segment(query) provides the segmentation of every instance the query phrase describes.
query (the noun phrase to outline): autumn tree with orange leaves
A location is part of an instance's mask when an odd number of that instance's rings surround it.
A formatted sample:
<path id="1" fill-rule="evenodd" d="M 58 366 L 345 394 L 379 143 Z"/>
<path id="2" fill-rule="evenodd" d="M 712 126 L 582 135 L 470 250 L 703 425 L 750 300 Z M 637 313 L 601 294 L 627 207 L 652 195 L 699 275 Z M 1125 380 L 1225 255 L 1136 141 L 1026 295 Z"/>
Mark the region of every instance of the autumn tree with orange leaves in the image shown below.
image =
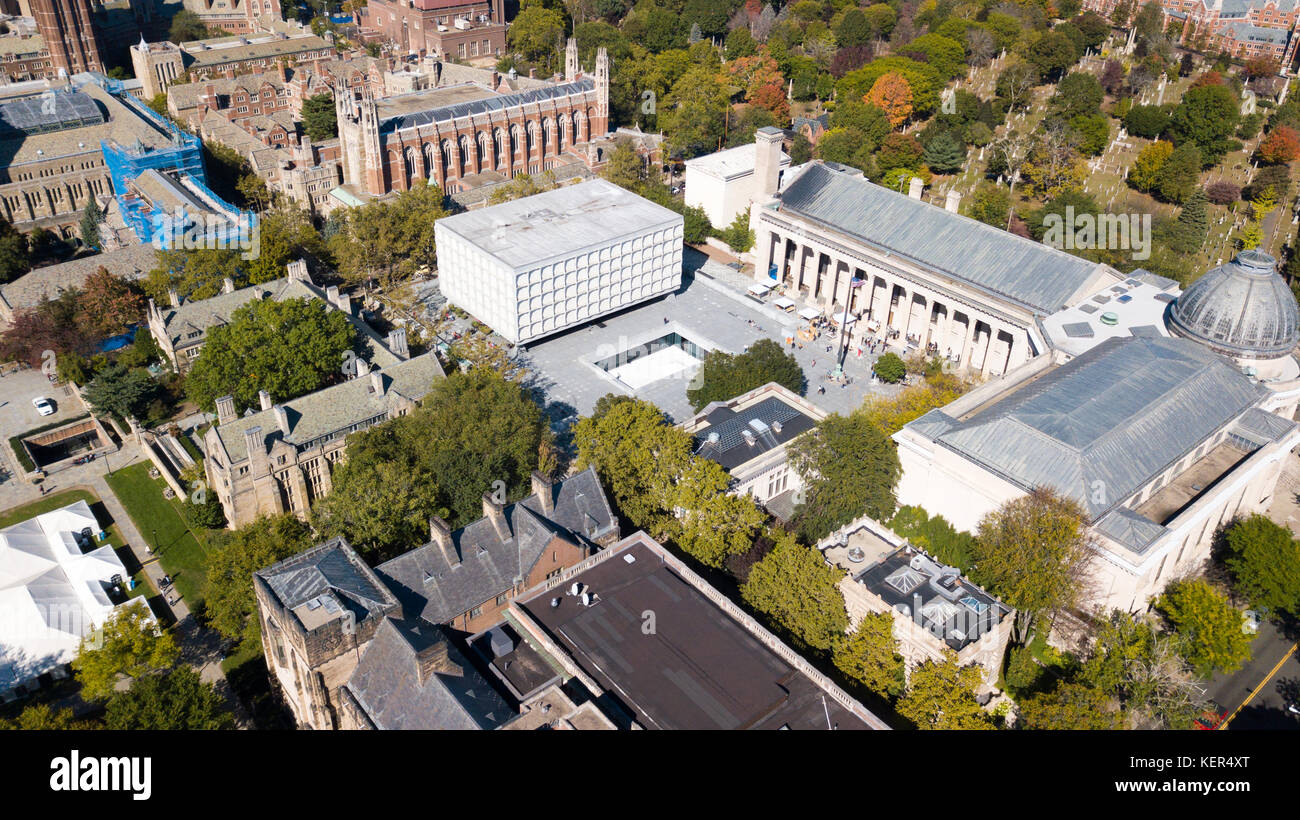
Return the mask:
<path id="1" fill-rule="evenodd" d="M 864 98 L 865 102 L 876 106 L 885 112 L 892 127 L 897 128 L 907 121 L 913 110 L 913 97 L 911 87 L 905 77 L 898 73 L 888 72 L 878 78 Z"/>
<path id="2" fill-rule="evenodd" d="M 1259 145 L 1258 154 L 1264 162 L 1271 164 L 1281 164 L 1290 162 L 1300 157 L 1300 134 L 1294 129 L 1285 125 L 1277 125 Z"/>

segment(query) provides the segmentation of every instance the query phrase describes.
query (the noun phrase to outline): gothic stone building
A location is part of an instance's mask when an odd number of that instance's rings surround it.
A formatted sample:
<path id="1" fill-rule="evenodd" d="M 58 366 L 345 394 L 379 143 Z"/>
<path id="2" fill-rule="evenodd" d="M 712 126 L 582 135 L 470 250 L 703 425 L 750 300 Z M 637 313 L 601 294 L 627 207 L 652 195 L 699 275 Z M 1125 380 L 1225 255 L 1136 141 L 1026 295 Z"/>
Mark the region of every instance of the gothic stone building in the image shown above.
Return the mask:
<path id="1" fill-rule="evenodd" d="M 418 687 L 420 699 L 430 698 L 429 686 L 443 682 L 461 692 L 471 688 L 486 705 L 466 715 L 462 696 L 438 728 L 495 728 L 512 716 L 501 699 L 446 640 L 450 634 L 476 631 L 497 622 L 511 599 L 619 540 L 619 526 L 593 468 L 555 482 L 536 472 L 530 497 L 504 505 L 484 494 L 484 517 L 454 532 L 437 516 L 430 520 L 430 542 L 372 569 L 339 537 L 253 574 L 266 661 L 301 726 L 319 729 L 377 727 L 415 716 L 385 714 L 378 701 L 404 687 Z"/>
<path id="2" fill-rule="evenodd" d="M 379 197 L 409 189 L 418 184 L 435 183 L 449 194 L 523 174 L 536 174 L 570 161 L 583 161 L 590 167 L 601 160 L 592 141 L 607 135 L 609 119 L 609 58 L 603 47 L 597 54 L 594 78 L 579 72 L 576 42 L 569 41 L 564 82 L 505 94 L 474 82 L 450 85 L 377 100 L 368 86 L 335 95 L 345 182 L 360 197 Z"/>

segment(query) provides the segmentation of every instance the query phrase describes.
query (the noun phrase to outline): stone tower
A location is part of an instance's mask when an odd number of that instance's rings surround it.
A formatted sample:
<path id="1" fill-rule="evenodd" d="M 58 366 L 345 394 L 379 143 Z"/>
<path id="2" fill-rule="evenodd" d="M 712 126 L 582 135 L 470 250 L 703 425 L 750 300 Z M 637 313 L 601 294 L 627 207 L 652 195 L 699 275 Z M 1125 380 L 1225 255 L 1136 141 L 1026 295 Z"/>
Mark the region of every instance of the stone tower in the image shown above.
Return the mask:
<path id="1" fill-rule="evenodd" d="M 384 181 L 383 153 L 381 149 L 379 133 L 379 124 L 376 103 L 369 85 L 363 84 L 358 125 L 364 171 L 364 182 L 366 190 L 375 195 L 381 195 L 385 192 Z"/>
<path id="2" fill-rule="evenodd" d="M 608 133 L 609 113 L 609 100 L 610 70 L 609 57 L 606 48 L 602 46 L 597 53 L 595 68 L 595 81 L 597 97 L 597 108 L 596 115 L 600 119 L 599 130 L 593 127 L 592 136 Z"/>
<path id="3" fill-rule="evenodd" d="M 104 71 L 99 44 L 93 24 L 91 0 L 31 0 L 31 9 L 39 33 L 50 52 L 52 67 L 57 70 L 62 69 L 69 75 L 87 71 Z"/>
<path id="4" fill-rule="evenodd" d="M 571 82 L 576 79 L 580 71 L 576 38 L 570 37 L 567 42 L 565 57 L 565 72 L 564 77 L 566 82 Z"/>
<path id="5" fill-rule="evenodd" d="M 179 48 L 168 42 L 149 44 L 142 35 L 139 43 L 130 48 L 131 59 L 135 76 L 141 80 L 145 98 L 150 99 L 157 95 L 166 91 L 167 86 L 184 72 L 182 54 Z"/>

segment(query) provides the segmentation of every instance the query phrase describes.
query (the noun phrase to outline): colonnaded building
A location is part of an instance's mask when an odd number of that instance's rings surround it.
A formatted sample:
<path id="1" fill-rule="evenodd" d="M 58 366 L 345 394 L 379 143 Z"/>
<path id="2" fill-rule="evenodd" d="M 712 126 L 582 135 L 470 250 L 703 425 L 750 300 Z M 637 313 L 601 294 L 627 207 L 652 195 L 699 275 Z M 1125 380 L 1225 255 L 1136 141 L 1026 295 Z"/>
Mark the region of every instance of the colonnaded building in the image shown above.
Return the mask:
<path id="1" fill-rule="evenodd" d="M 767 126 L 756 133 L 757 198 L 751 208 L 751 226 L 755 233 L 755 278 L 784 290 L 787 297 L 834 316 L 847 309 L 874 329 L 893 328 L 912 338 L 920 350 L 932 343 L 951 362 L 986 376 L 1002 374 L 1049 350 L 1036 321 L 1125 279 L 1109 266 L 1091 262 L 957 214 L 957 198 L 950 198 L 947 209 L 922 203 L 917 179 L 911 197 L 871 183 L 858 170 L 818 160 L 781 171 L 781 131 Z"/>
<path id="2" fill-rule="evenodd" d="M 530 342 L 676 290 L 681 285 L 683 216 L 600 178 L 436 221 L 435 240 L 439 249 L 440 285 L 445 296 L 515 344 Z"/>
<path id="3" fill-rule="evenodd" d="M 584 74 L 579 67 L 576 41 L 569 40 L 563 83 L 505 93 L 476 82 L 442 86 L 376 100 L 371 86 L 348 87 L 348 93 L 334 93 L 345 184 L 357 202 L 431 183 L 450 193 L 523 174 L 537 174 L 568 162 L 582 161 L 590 167 L 604 161 L 602 142 L 609 130 L 609 57 L 603 46 L 597 53 L 594 75 Z"/>
<path id="4" fill-rule="evenodd" d="M 1288 286 L 1276 272 L 1273 257 L 1250 250 L 1206 274 L 1180 296 L 1157 291 L 1146 320 L 1103 338 L 1100 329 L 1121 326 L 1117 310 L 1096 311 L 1112 304 L 1141 307 L 1148 278 L 1129 278 L 1062 326 L 1063 334 L 1082 346 L 1041 356 L 912 422 L 894 435 L 903 469 L 898 502 L 942 513 L 958 529 L 975 530 L 984 514 L 1039 487 L 1050 487 L 1084 507 L 1097 555 L 1085 606 L 1139 610 L 1171 580 L 1196 570 L 1209 556 L 1215 530 L 1235 517 L 1269 509 L 1284 461 L 1300 441 L 1300 426 L 1293 419 L 1300 394 L 1300 365 L 1294 352 L 1300 336 L 1300 311 Z"/>

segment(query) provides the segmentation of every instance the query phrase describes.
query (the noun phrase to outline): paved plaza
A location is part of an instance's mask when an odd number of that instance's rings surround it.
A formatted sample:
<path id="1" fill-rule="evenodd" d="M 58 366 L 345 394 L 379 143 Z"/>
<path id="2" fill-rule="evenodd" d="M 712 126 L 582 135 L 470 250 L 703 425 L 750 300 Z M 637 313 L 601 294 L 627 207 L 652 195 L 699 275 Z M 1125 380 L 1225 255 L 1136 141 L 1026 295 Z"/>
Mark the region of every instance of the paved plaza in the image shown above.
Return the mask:
<path id="1" fill-rule="evenodd" d="M 688 262 L 682 286 L 674 293 L 518 350 L 517 357 L 531 371 L 531 385 L 545 396 L 548 414 L 558 426 L 577 415 L 589 415 L 600 397 L 610 393 L 635 396 L 655 403 L 676 423 L 694 415 L 685 395 L 696 368 L 681 368 L 679 356 L 662 369 L 668 376 L 648 381 L 645 369 L 622 369 L 623 380 L 595 363 L 674 333 L 704 349 L 740 353 L 760 338 L 768 338 L 781 343 L 799 327 L 799 318 L 745 294 L 744 283 L 750 279 L 697 253 Z M 875 357 L 850 351 L 844 368 L 850 382 L 846 387 L 829 379 L 835 367 L 835 354 L 826 352 L 826 345 L 835 343 L 824 335 L 816 342 L 792 349 L 807 378 L 806 397 L 827 412 L 845 414 L 857 408 L 869 394 L 893 394 L 899 387 L 872 383 L 871 370 Z"/>

